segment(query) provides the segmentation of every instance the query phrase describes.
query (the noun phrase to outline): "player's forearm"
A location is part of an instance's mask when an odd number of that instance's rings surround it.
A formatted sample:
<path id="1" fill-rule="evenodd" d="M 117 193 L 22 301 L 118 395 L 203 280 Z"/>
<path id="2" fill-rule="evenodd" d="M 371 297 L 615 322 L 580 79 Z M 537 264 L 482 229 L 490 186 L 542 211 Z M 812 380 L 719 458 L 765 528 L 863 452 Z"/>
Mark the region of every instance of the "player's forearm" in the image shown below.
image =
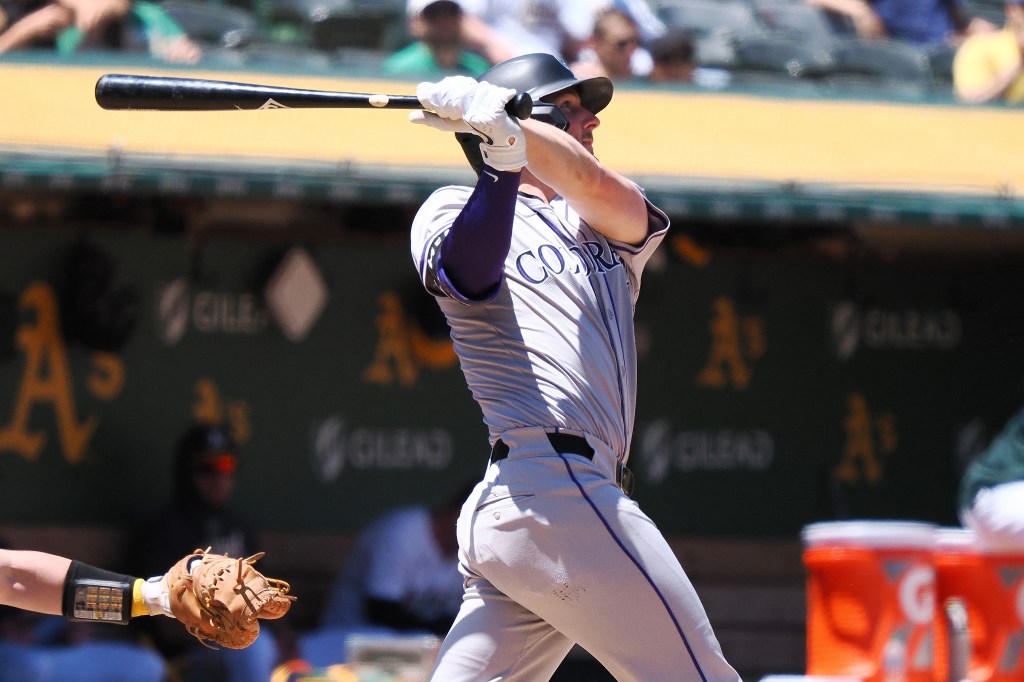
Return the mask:
<path id="1" fill-rule="evenodd" d="M 591 227 L 607 237 L 626 243 L 639 243 L 646 237 L 648 230 L 646 201 L 634 183 L 600 163 L 595 156 L 574 138 L 553 126 L 533 120 L 522 121 L 522 126 L 527 135 L 528 170 L 540 180 L 558 192 Z"/>
<path id="2" fill-rule="evenodd" d="M 60 615 L 64 583 L 71 561 L 55 555 L 31 551 L 0 550 L 0 603 L 18 608 L 47 614 Z"/>
<path id="3" fill-rule="evenodd" d="M 521 173 L 497 171 L 486 166 L 473 193 L 452 226 L 442 245 L 439 260 L 440 269 L 460 294 L 471 300 L 482 300 L 500 284 L 504 262 L 510 246 L 516 199 Z"/>
<path id="4" fill-rule="evenodd" d="M 162 608 L 164 590 L 157 579 L 147 582 L 131 576 L 114 573 L 57 555 L 42 552 L 19 550 L 0 550 L 0 604 L 51 615 L 63 615 L 73 620 L 97 620 L 126 623 L 131 617 L 170 612 Z"/>

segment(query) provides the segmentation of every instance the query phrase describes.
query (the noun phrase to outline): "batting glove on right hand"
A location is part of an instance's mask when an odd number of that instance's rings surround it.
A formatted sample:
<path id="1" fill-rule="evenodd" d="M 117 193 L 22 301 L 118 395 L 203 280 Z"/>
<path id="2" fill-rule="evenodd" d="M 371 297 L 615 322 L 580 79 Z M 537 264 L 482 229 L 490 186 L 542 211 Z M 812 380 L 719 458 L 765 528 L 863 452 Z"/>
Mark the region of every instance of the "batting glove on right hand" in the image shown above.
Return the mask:
<path id="1" fill-rule="evenodd" d="M 428 82 L 419 83 L 416 90 L 416 95 L 424 109 L 448 120 L 461 120 L 472 101 L 474 91 L 478 84 L 476 80 L 466 76 L 450 76 L 436 83 Z"/>
<path id="2" fill-rule="evenodd" d="M 496 170 L 509 171 L 518 171 L 527 164 L 525 136 L 518 122 L 506 113 L 504 107 L 516 94 L 515 90 L 504 88 L 463 76 L 451 76 L 436 83 L 424 82 L 417 85 L 417 96 L 428 115 L 409 115 L 413 123 L 423 123 L 439 129 L 471 132 L 484 139 L 480 146 L 484 162 Z"/>
<path id="3" fill-rule="evenodd" d="M 483 141 L 479 146 L 485 163 L 495 169 L 503 171 L 517 171 L 527 165 L 526 138 L 518 121 L 506 113 L 505 106 L 516 94 L 515 90 L 497 86 L 481 81 L 473 91 L 471 101 L 463 119 Z"/>

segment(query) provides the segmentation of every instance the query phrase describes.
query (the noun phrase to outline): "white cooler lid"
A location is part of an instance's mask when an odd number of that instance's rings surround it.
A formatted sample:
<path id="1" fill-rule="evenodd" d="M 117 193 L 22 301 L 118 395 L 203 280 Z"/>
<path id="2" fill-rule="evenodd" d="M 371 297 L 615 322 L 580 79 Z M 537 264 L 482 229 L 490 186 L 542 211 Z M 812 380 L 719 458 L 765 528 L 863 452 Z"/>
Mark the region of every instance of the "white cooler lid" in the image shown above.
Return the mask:
<path id="1" fill-rule="evenodd" d="M 891 520 L 862 520 L 860 521 L 840 521 L 820 522 L 806 525 L 800 534 L 806 547 L 865 547 L 934 549 L 938 525 L 921 522 Z"/>

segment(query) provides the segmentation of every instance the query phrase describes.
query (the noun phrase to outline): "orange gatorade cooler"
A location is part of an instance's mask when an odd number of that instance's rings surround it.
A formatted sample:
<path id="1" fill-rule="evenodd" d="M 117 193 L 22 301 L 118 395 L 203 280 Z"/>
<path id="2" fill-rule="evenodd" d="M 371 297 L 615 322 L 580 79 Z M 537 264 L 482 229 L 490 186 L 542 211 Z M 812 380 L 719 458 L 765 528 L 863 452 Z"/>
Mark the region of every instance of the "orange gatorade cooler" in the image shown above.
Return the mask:
<path id="1" fill-rule="evenodd" d="M 937 527 L 931 524 L 899 521 L 816 522 L 803 528 L 804 553 L 803 559 L 807 572 L 807 675 L 843 675 L 859 678 L 867 682 L 933 682 L 933 649 L 935 629 L 935 585 L 934 546 Z"/>
<path id="2" fill-rule="evenodd" d="M 982 546 L 970 530 L 944 527 L 937 532 L 935 559 L 937 575 L 937 595 L 939 606 L 950 598 L 959 598 L 966 608 L 971 647 L 971 654 L 968 669 L 970 682 L 1021 682 L 1024 678 L 1024 551 Z M 936 674 L 939 679 L 944 679 L 948 658 L 948 643 L 943 627 L 940 631 L 936 651 Z"/>

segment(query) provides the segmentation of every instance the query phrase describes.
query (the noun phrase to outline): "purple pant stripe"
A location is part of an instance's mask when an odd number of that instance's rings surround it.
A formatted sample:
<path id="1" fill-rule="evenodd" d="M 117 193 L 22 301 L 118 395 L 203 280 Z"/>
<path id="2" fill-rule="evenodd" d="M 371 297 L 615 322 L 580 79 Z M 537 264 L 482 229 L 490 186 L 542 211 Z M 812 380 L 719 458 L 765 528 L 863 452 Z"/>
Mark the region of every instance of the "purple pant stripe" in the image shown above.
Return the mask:
<path id="1" fill-rule="evenodd" d="M 609 534 L 622 551 L 638 569 L 655 592 L 673 623 L 702 681 L 707 682 L 707 677 L 701 668 L 692 648 L 678 620 L 661 591 L 637 559 L 628 550 L 613 530 L 604 516 L 587 494 L 572 470 L 569 462 L 565 456 L 560 454 L 559 456 L 562 460 L 570 477 L 578 488 L 582 496 L 591 507 L 606 529 Z"/>

